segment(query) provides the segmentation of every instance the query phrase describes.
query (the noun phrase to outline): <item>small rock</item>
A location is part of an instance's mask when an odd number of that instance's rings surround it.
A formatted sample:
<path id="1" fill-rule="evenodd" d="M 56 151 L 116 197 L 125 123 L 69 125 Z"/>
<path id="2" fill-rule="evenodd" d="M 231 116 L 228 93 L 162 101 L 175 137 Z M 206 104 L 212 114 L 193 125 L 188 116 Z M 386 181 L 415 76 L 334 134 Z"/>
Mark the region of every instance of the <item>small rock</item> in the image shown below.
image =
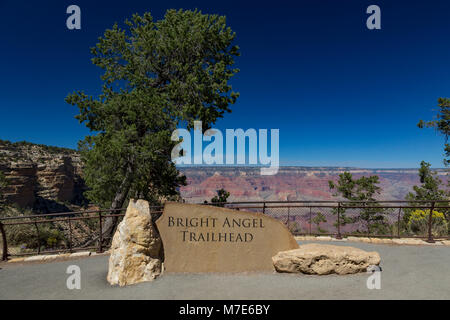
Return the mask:
<path id="1" fill-rule="evenodd" d="M 277 272 L 315 274 L 322 275 L 335 273 L 338 274 L 351 274 L 361 272 L 366 272 L 368 267 L 372 265 L 379 265 L 380 261 L 380 255 L 376 252 L 369 252 L 353 247 L 316 244 L 301 245 L 298 249 L 280 252 L 271 259 Z"/>

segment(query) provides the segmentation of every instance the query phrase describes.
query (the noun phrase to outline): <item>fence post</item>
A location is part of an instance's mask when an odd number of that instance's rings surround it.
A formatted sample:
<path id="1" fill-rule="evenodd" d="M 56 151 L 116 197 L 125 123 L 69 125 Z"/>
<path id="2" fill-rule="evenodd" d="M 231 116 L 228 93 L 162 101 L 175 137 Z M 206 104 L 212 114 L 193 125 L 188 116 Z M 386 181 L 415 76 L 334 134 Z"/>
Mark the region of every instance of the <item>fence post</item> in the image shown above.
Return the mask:
<path id="1" fill-rule="evenodd" d="M 435 202 L 433 201 L 431 205 L 430 213 L 429 213 L 428 230 L 428 237 L 427 242 L 430 243 L 435 243 L 435 242 L 432 235 L 432 214 L 435 206 Z"/>
<path id="2" fill-rule="evenodd" d="M 263 202 L 263 214 L 265 214 L 266 204 L 267 203 Z"/>
<path id="3" fill-rule="evenodd" d="M 69 242 L 68 240 L 69 252 L 71 253 L 73 252 L 72 247 L 72 232 L 71 219 L 69 216 L 68 220 L 69 228 Z"/>
<path id="4" fill-rule="evenodd" d="M 0 222 L 0 231 L 2 235 L 3 245 L 3 249 L 2 260 L 5 261 L 8 259 L 8 253 L 7 240 L 6 235 L 2 222 Z"/>
<path id="5" fill-rule="evenodd" d="M 398 212 L 397 227 L 398 231 L 397 229 L 397 237 L 400 238 L 400 224 L 401 210 L 402 208 L 400 207 Z"/>
<path id="6" fill-rule="evenodd" d="M 40 254 L 41 248 L 41 244 L 39 230 L 38 225 L 36 220 L 35 219 L 34 223 L 37 233 L 37 238 L 38 248 L 38 252 L 36 253 Z"/>
<path id="7" fill-rule="evenodd" d="M 310 207 L 309 218 L 309 234 L 311 237 L 312 233 L 312 207 Z"/>
<path id="8" fill-rule="evenodd" d="M 288 211 L 287 224 L 288 229 L 289 229 L 290 223 L 289 224 L 290 216 L 290 207 L 288 207 Z"/>
<path id="9" fill-rule="evenodd" d="M 338 202 L 338 206 L 337 211 L 338 211 L 337 224 L 337 232 L 336 239 L 342 239 L 340 227 L 340 212 L 341 204 L 342 203 Z"/>
<path id="10" fill-rule="evenodd" d="M 102 214 L 100 210 L 99 215 L 99 240 L 97 253 L 102 253 L 103 251 L 102 244 L 103 240 L 102 235 Z"/>

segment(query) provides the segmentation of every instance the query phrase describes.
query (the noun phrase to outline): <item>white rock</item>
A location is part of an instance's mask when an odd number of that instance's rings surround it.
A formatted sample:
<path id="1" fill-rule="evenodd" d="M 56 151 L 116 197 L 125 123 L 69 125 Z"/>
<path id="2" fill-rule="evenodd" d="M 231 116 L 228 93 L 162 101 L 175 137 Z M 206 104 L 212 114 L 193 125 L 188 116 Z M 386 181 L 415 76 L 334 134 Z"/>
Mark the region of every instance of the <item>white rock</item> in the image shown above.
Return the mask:
<path id="1" fill-rule="evenodd" d="M 141 282 L 154 280 L 161 273 L 162 255 L 161 251 L 162 247 L 161 239 L 151 219 L 150 211 L 148 202 L 143 200 L 130 200 L 125 217 L 119 225 L 113 238 L 112 244 L 110 249 L 109 268 L 107 280 L 110 284 L 122 286 Z"/>
<path id="2" fill-rule="evenodd" d="M 280 252 L 275 256 L 272 259 L 276 271 L 281 272 L 293 273 L 316 274 L 321 275 L 334 273 L 339 274 L 349 274 L 361 272 L 366 272 L 368 267 L 372 265 L 379 265 L 380 261 L 380 255 L 376 252 L 367 252 L 357 248 L 346 246 L 340 246 L 316 244 L 301 245 L 298 249 Z"/>

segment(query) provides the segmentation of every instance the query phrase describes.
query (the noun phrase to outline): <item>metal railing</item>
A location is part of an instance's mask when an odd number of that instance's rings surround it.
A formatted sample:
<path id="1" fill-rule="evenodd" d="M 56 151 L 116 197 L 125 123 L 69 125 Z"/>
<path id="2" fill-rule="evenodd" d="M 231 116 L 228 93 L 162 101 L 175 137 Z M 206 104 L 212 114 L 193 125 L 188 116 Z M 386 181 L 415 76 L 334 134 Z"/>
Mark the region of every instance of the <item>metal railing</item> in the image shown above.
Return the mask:
<path id="1" fill-rule="evenodd" d="M 320 201 L 276 201 L 254 202 L 241 202 L 213 204 L 239 210 L 258 211 L 284 222 L 294 235 L 328 235 L 340 239 L 344 236 L 365 236 L 398 238 L 402 237 L 415 238 L 424 238 L 428 242 L 433 243 L 436 237 L 446 239 L 450 238 L 450 211 L 449 200 L 409 201 L 400 200 L 366 201 L 333 201 L 324 200 Z M 426 221 L 421 222 L 426 224 L 426 230 L 408 231 L 408 223 L 407 219 L 414 210 L 424 210 Z M 436 234 L 434 227 L 436 223 L 436 218 L 428 212 L 440 212 L 444 217 L 440 234 Z M 376 216 L 380 219 L 376 221 L 370 221 L 370 213 L 379 212 Z M 366 213 L 366 217 L 361 217 L 361 212 Z M 324 224 L 326 228 L 322 229 Z"/>
<path id="2" fill-rule="evenodd" d="M 6 260 L 12 256 L 22 256 L 40 254 L 52 254 L 96 249 L 96 252 L 101 253 L 110 246 L 111 239 L 103 238 L 103 231 L 102 227 L 106 218 L 122 218 L 125 214 L 126 208 L 115 209 L 89 210 L 73 212 L 66 212 L 46 214 L 23 215 L 0 218 L 1 250 L 1 259 Z M 23 229 L 28 226 L 34 227 L 35 235 L 28 234 L 27 238 L 33 242 L 32 250 L 22 250 L 16 253 L 11 253 L 9 243 L 13 242 L 10 238 L 17 236 L 17 232 L 25 232 Z M 52 232 L 64 232 L 64 239 L 48 238 L 54 239 L 56 243 L 44 243 L 42 240 L 42 234 L 49 231 Z M 80 226 L 76 223 L 82 221 L 91 221 L 82 225 L 86 232 L 81 237 L 81 241 L 78 241 L 78 245 L 74 245 L 74 237 L 76 233 L 80 231 Z M 159 207 L 151 207 L 151 214 L 158 214 L 162 213 L 160 205 Z M 95 238 L 95 245 L 85 245 L 85 243 L 91 243 Z"/>
<path id="3" fill-rule="evenodd" d="M 260 212 L 279 220 L 285 224 L 294 235 L 327 235 L 340 239 L 345 236 L 361 236 L 398 238 L 403 237 L 422 238 L 431 243 L 437 238 L 448 239 L 449 235 L 448 229 L 450 224 L 449 214 L 450 210 L 449 201 L 442 200 L 428 201 L 390 201 L 386 200 L 377 202 L 351 201 L 258 201 L 241 202 L 209 203 L 207 205 L 220 206 L 236 210 L 255 212 Z M 15 256 L 69 252 L 94 249 L 98 252 L 102 252 L 110 246 L 111 238 L 104 239 L 102 227 L 105 219 L 116 217 L 120 220 L 125 214 L 123 209 L 88 210 L 84 211 L 5 217 L 0 218 L 0 224 L 2 260 L 6 260 L 10 257 Z M 414 210 L 422 210 L 422 217 L 415 230 L 411 230 L 411 224 L 408 218 Z M 162 207 L 151 207 L 151 214 L 161 214 Z M 436 220 L 431 212 L 441 212 L 444 220 Z M 26 245 L 19 246 L 25 241 Z"/>

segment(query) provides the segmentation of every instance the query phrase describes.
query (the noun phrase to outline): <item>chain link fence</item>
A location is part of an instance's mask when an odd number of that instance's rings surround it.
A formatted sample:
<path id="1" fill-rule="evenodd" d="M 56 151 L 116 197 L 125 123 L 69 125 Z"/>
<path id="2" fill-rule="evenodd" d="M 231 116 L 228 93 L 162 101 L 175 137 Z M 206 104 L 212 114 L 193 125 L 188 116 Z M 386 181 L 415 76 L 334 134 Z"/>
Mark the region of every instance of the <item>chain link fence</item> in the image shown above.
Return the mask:
<path id="1" fill-rule="evenodd" d="M 331 201 L 305 202 L 278 202 L 250 202 L 224 204 L 227 208 L 256 212 L 261 212 L 283 222 L 294 235 L 312 235 L 316 236 L 325 235 L 338 237 L 349 236 L 396 237 L 425 238 L 431 242 L 435 238 L 449 239 L 450 234 L 449 206 L 447 201 L 432 201 L 428 202 L 420 201 L 410 202 L 403 201 L 359 202 L 335 202 Z"/>
<path id="2" fill-rule="evenodd" d="M 102 227 L 105 223 L 106 219 L 117 219 L 118 224 L 124 217 L 126 208 L 114 210 L 88 210 L 76 212 L 70 212 L 46 214 L 41 214 L 4 217 L 0 218 L 0 259 L 5 260 L 9 257 L 42 254 L 53 254 L 67 252 L 73 252 L 83 250 L 94 250 L 98 252 L 102 252 L 109 248 L 112 238 L 104 235 Z M 161 207 L 151 207 L 151 213 L 156 215 L 161 214 Z"/>
<path id="3" fill-rule="evenodd" d="M 273 202 L 246 202 L 218 203 L 214 205 L 241 211 L 259 212 L 281 221 L 295 235 L 330 236 L 341 238 L 346 236 L 397 237 L 411 237 L 424 238 L 431 243 L 436 239 L 450 239 L 450 233 L 449 206 L 447 201 L 419 201 L 413 202 L 391 201 L 382 201 L 374 203 L 364 202 L 341 202 L 327 201 L 289 202 L 275 201 Z M 12 256 L 22 256 L 40 254 L 71 252 L 79 250 L 94 250 L 101 252 L 110 247 L 111 238 L 103 235 L 103 225 L 107 219 L 118 219 L 119 223 L 125 214 L 123 209 L 114 210 L 89 210 L 77 212 L 72 212 L 5 217 L 0 218 L 0 257 L 4 260 Z M 162 207 L 151 207 L 152 216 L 155 220 L 162 214 Z"/>

